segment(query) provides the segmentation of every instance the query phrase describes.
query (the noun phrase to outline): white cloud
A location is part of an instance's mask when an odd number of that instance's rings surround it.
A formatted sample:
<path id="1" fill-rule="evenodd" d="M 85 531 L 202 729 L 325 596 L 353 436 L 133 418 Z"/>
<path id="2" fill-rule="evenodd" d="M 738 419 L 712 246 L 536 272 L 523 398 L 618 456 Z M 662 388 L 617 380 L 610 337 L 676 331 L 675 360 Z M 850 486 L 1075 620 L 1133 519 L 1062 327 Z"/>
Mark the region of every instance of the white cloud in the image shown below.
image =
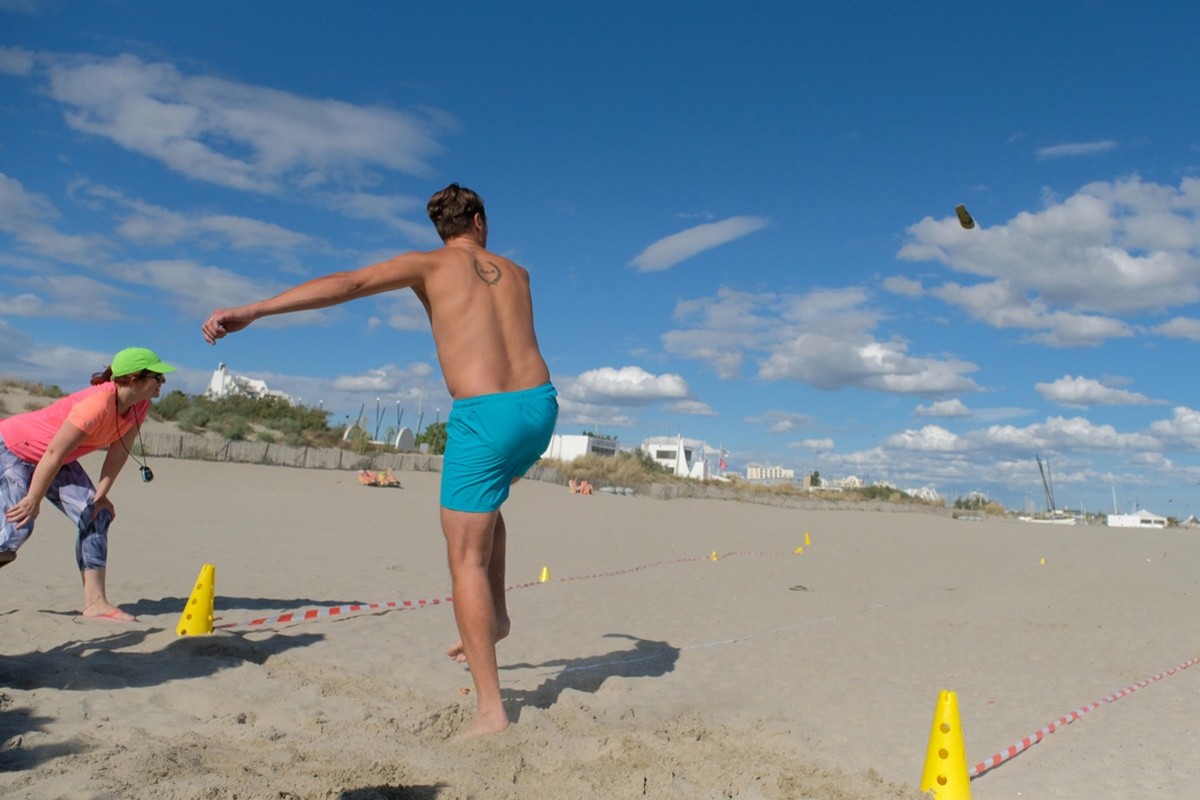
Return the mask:
<path id="1" fill-rule="evenodd" d="M 19 377 L 26 380 L 57 384 L 68 391 L 85 386 L 93 373 L 101 370 L 111 359 L 112 354 L 78 348 L 58 346 L 37 341 L 0 319 L 0 374 Z"/>
<path id="2" fill-rule="evenodd" d="M 207 266 L 185 259 L 170 259 L 123 263 L 104 268 L 106 273 L 126 283 L 159 290 L 170 296 L 172 302 L 188 315 L 201 319 L 215 308 L 239 305 L 278 293 L 283 287 L 272 282 L 264 282 L 251 279 L 224 268 Z M 319 311 L 308 311 L 287 315 L 268 317 L 254 324 L 264 327 L 307 323 L 326 318 L 326 313 Z"/>
<path id="3" fill-rule="evenodd" d="M 377 106 L 363 106 L 332 99 L 308 98 L 273 89 L 205 75 L 187 75 L 171 63 L 149 63 L 129 53 L 107 58 L 82 55 L 69 57 L 39 54 L 45 94 L 64 105 L 66 123 L 74 129 L 111 140 L 119 146 L 157 160 L 183 176 L 237 189 L 270 194 L 373 181 L 372 168 L 417 175 L 429 173 L 428 159 L 442 151 L 439 138 L 455 127 L 452 118 L 438 110 L 405 111 Z"/>
<path id="4" fill-rule="evenodd" d="M 663 409 L 666 412 L 694 416 L 700 416 L 713 417 L 718 416 L 717 412 L 708 404 L 700 401 L 692 400 L 685 400 L 664 404 Z"/>
<path id="5" fill-rule="evenodd" d="M 435 372 L 430 365 L 422 362 L 415 362 L 403 368 L 391 364 L 370 370 L 358 375 L 347 375 L 339 376 L 329 383 L 336 390 L 351 392 L 381 393 L 394 400 L 398 393 L 406 392 L 410 396 L 415 396 L 411 390 L 415 383 L 419 384 L 429 378 Z"/>
<path id="6" fill-rule="evenodd" d="M 1186 447 L 1192 450 L 1200 450 L 1200 412 L 1187 407 L 1180 406 L 1175 408 L 1171 419 L 1158 421 L 1151 424 L 1150 429 L 1151 434 L 1160 438 L 1163 442 Z"/>
<path id="7" fill-rule="evenodd" d="M 915 298 L 921 297 L 925 294 L 925 290 L 922 284 L 918 281 L 913 280 L 906 277 L 897 275 L 888 277 L 881 282 L 881 286 L 887 291 L 904 297 Z"/>
<path id="8" fill-rule="evenodd" d="M 18 47 L 0 47 L 0 73 L 19 76 L 25 76 L 32 72 L 34 65 L 34 53 Z"/>
<path id="9" fill-rule="evenodd" d="M 236 250 L 272 249 L 279 250 L 308 249 L 316 246 L 316 241 L 311 237 L 269 222 L 227 214 L 210 214 L 188 215 L 140 201 L 126 199 L 114 192 L 103 192 L 96 195 L 116 200 L 126 213 L 115 230 L 119 235 L 139 245 L 172 244 L 190 240 L 206 240 L 223 243 Z"/>
<path id="10" fill-rule="evenodd" d="M 1053 417 L 1041 423 L 1022 428 L 1010 426 L 992 426 L 975 434 L 982 444 L 1010 448 L 1026 453 L 1059 450 L 1066 451 L 1074 449 L 1115 450 L 1155 450 L 1160 448 L 1159 441 L 1151 435 L 1140 433 L 1122 433 L 1109 425 L 1098 425 L 1082 417 L 1069 418 Z"/>
<path id="11" fill-rule="evenodd" d="M 642 272 L 662 271 L 702 252 L 753 233 L 769 225 L 769 219 L 751 216 L 736 216 L 717 222 L 698 225 L 654 242 L 631 260 L 630 265 Z"/>
<path id="12" fill-rule="evenodd" d="M 721 288 L 715 297 L 678 303 L 675 320 L 693 325 L 663 334 L 664 347 L 673 354 L 708 362 L 722 379 L 735 378 L 746 353 L 759 353 L 758 377 L 765 380 L 795 380 L 829 391 L 849 387 L 901 394 L 941 394 L 978 390 L 976 383 L 965 375 L 977 369 L 972 363 L 952 358 L 916 357 L 909 355 L 907 343 L 900 340 L 878 341 L 870 333 L 877 323 L 877 313 L 865 308 L 866 292 L 856 287 L 839 290 L 816 290 L 805 295 L 740 293 Z"/>
<path id="13" fill-rule="evenodd" d="M 425 216 L 425 203 L 414 197 L 402 195 L 384 195 L 361 192 L 339 192 L 321 195 L 315 199 L 323 206 L 348 217 L 379 222 L 400 231 L 411 241 L 417 245 L 432 248 L 442 245 L 434 228 Z M 405 216 L 416 213 L 422 218 L 418 223 Z"/>
<path id="14" fill-rule="evenodd" d="M 939 426 L 933 425 L 928 425 L 918 430 L 909 429 L 891 436 L 885 441 L 886 445 L 897 449 L 936 452 L 954 452 L 962 450 L 970 446 L 970 444 L 951 432 Z"/>
<path id="15" fill-rule="evenodd" d="M 577 402 L 595 404 L 644 405 L 662 401 L 687 399 L 690 391 L 686 382 L 679 374 L 654 375 L 637 366 L 627 366 L 617 369 L 605 367 L 585 372 L 568 382 L 561 393 Z"/>
<path id="16" fill-rule="evenodd" d="M 1108 386 L 1094 379 L 1067 375 L 1050 383 L 1040 382 L 1035 384 L 1035 390 L 1046 400 L 1067 406 L 1080 407 L 1099 405 L 1141 405 L 1162 404 L 1162 401 L 1155 401 L 1142 394 Z"/>
<path id="17" fill-rule="evenodd" d="M 49 222 L 59 220 L 60 215 L 52 202 L 43 195 L 28 191 L 21 182 L 6 175 L 0 173 L 0 230 L 10 234 L 24 250 L 38 256 L 74 264 L 88 265 L 94 263 L 111 249 L 111 244 L 102 237 L 91 235 L 70 235 L 59 232 Z"/>
<path id="18" fill-rule="evenodd" d="M 59 274 L 49 275 L 43 274 L 13 281 L 13 285 L 30 287 L 30 291 L 12 296 L 0 295 L 0 315 L 16 317 L 51 317 L 83 321 L 110 321 L 128 319 L 130 315 L 120 307 L 132 293 L 99 282 L 85 276 Z"/>
<path id="19" fill-rule="evenodd" d="M 927 406 L 918 404 L 914 412 L 919 416 L 948 418 L 955 417 L 972 417 L 972 411 L 958 398 L 936 402 Z"/>
<path id="20" fill-rule="evenodd" d="M 386 322 L 387 326 L 394 329 L 415 332 L 429 331 L 429 318 L 423 306 L 413 291 L 406 291 L 392 292 L 379 296 L 379 302 L 385 306 Z"/>
<path id="21" fill-rule="evenodd" d="M 1117 316 L 1151 313 L 1200 301 L 1200 227 L 1195 220 L 1200 210 L 1200 179 L 1184 178 L 1178 187 L 1147 183 L 1135 177 L 1116 182 L 1093 182 L 1063 201 L 1052 201 L 1041 212 L 1019 214 L 1005 224 L 964 231 L 951 214 L 937 221 L 929 217 L 908 228 L 908 240 L 897 257 L 914 261 L 937 261 L 957 272 L 982 278 L 972 286 L 951 282 L 928 288 L 928 293 L 963 309 L 970 316 L 993 327 L 1029 330 L 1031 341 L 1058 346 L 1095 345 L 1112 338 L 1133 336 L 1135 328 Z"/>
<path id="22" fill-rule="evenodd" d="M 832 452 L 835 448 L 834 440 L 830 438 L 822 438 L 820 439 L 807 439 L 792 443 L 789 447 L 795 449 L 801 449 L 816 452 Z"/>
<path id="23" fill-rule="evenodd" d="M 1066 143 L 1039 148 L 1036 152 L 1037 158 L 1042 160 L 1055 158 L 1089 156 L 1110 151 L 1118 147 L 1118 143 L 1113 140 L 1097 140 L 1097 141 L 1073 143 Z"/>
<path id="24" fill-rule="evenodd" d="M 1154 333 L 1170 338 L 1179 338 L 1200 341 L 1200 319 L 1177 317 L 1152 329 Z"/>
<path id="25" fill-rule="evenodd" d="M 768 431 L 773 434 L 783 434 L 790 433 L 798 429 L 809 426 L 813 423 L 813 418 L 809 415 L 796 412 L 781 410 L 770 410 L 760 414 L 746 418 L 746 424 L 766 426 Z"/>

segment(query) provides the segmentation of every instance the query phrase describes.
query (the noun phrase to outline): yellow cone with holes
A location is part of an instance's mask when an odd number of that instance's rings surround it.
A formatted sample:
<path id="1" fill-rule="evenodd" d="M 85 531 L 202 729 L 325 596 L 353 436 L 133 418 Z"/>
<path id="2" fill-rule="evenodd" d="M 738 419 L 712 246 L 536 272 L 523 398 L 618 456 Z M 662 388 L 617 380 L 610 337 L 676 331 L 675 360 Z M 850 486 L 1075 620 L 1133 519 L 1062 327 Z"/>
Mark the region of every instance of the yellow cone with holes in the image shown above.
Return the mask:
<path id="1" fill-rule="evenodd" d="M 970 800 L 969 776 L 956 696 L 954 691 L 942 691 L 937 701 L 923 774 L 919 788 L 923 792 L 929 792 L 937 800 Z"/>
<path id="2" fill-rule="evenodd" d="M 215 585 L 215 565 L 205 564 L 202 568 L 177 627 L 178 636 L 205 635 L 213 632 L 213 616 Z"/>

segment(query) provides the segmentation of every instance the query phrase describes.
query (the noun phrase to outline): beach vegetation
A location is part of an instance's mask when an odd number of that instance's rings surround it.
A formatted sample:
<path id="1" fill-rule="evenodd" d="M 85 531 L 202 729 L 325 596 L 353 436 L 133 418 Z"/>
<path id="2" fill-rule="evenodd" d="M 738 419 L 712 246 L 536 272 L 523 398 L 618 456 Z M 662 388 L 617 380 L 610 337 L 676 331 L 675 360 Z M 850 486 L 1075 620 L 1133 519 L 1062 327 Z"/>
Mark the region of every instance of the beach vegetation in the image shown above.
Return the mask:
<path id="1" fill-rule="evenodd" d="M 0 378 L 0 394 L 20 391 L 38 397 L 56 399 L 66 396 L 66 392 L 56 385 L 11 378 Z"/>
<path id="2" fill-rule="evenodd" d="M 293 405 L 278 397 L 254 398 L 233 396 L 219 399 L 173 391 L 152 405 L 151 414 L 157 419 L 173 422 L 186 432 L 210 432 L 229 439 L 240 440 L 257 437 L 260 442 L 264 433 L 271 436 L 270 442 L 280 438 L 288 445 L 335 446 L 342 443 L 337 431 L 328 424 L 329 412 L 318 408 Z"/>
<path id="3" fill-rule="evenodd" d="M 652 484 L 682 482 L 686 479 L 675 477 L 648 454 L 639 449 L 632 452 L 621 451 L 612 456 L 588 454 L 570 461 L 563 461 L 555 459 L 543 459 L 538 462 L 540 466 L 553 469 L 564 482 L 571 480 L 586 480 L 598 488 L 606 486 L 619 487 L 641 487 Z"/>
<path id="4" fill-rule="evenodd" d="M 47 400 L 53 400 L 66 396 L 66 392 L 56 385 L 11 378 L 0 378 L 0 394 L 21 393 L 37 398 L 26 402 L 22 411 L 33 411 L 44 407 L 48 404 Z M 7 416 L 18 412 L 10 410 L 0 398 L 0 416 Z"/>
<path id="5" fill-rule="evenodd" d="M 415 441 L 418 447 L 423 444 L 427 444 L 429 453 L 433 455 L 442 455 L 445 451 L 447 439 L 447 432 L 446 423 L 442 422 L 438 422 L 429 425 L 419 434 L 415 437 Z"/>
<path id="6" fill-rule="evenodd" d="M 968 511 L 997 516 L 1005 516 L 1008 512 L 1003 506 L 979 492 L 972 492 L 967 495 L 956 499 L 952 505 L 955 510 Z"/>

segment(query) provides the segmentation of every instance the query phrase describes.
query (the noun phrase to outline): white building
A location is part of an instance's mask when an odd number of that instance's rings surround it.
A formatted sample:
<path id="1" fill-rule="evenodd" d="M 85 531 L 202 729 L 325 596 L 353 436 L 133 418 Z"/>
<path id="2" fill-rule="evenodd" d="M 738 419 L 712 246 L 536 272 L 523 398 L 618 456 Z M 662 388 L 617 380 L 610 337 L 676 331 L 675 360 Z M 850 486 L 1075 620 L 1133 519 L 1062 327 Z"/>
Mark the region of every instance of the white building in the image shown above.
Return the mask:
<path id="1" fill-rule="evenodd" d="M 864 481 L 857 476 L 850 475 L 843 478 L 829 479 L 822 477 L 821 484 L 818 488 L 823 490 L 838 491 L 842 491 L 860 489 L 864 487 Z"/>
<path id="2" fill-rule="evenodd" d="M 914 498 L 925 502 L 936 503 L 942 500 L 940 493 L 933 487 L 924 487 L 912 488 L 905 490 L 905 493 Z"/>
<path id="3" fill-rule="evenodd" d="M 616 439 L 602 436 L 584 435 L 561 435 L 555 434 L 551 439 L 546 451 L 542 454 L 542 458 L 553 459 L 569 462 L 590 454 L 609 457 L 615 456 L 618 450 L 618 444 Z"/>
<path id="4" fill-rule="evenodd" d="M 1167 522 L 1166 518 L 1144 509 L 1140 509 L 1130 514 L 1125 515 L 1117 514 L 1107 515 L 1107 526 L 1112 527 L 1161 529 L 1166 527 Z"/>
<path id="5" fill-rule="evenodd" d="M 242 376 L 230 374 L 227 369 L 226 364 L 222 362 L 211 376 L 209 385 L 203 394 L 208 397 L 214 399 L 220 399 L 231 396 L 243 396 L 255 399 L 272 397 L 282 399 L 294 406 L 296 402 L 287 394 L 280 391 L 269 389 L 263 381 Z"/>
<path id="6" fill-rule="evenodd" d="M 681 436 L 674 437 L 651 437 L 644 440 L 640 449 L 647 453 L 654 461 L 665 467 L 677 476 L 705 480 L 712 478 L 712 473 L 706 457 L 704 443 L 696 440 L 685 439 Z"/>
<path id="7" fill-rule="evenodd" d="M 748 481 L 769 483 L 788 482 L 795 482 L 795 470 L 776 466 L 753 464 L 748 464 L 746 470 L 746 477 Z"/>

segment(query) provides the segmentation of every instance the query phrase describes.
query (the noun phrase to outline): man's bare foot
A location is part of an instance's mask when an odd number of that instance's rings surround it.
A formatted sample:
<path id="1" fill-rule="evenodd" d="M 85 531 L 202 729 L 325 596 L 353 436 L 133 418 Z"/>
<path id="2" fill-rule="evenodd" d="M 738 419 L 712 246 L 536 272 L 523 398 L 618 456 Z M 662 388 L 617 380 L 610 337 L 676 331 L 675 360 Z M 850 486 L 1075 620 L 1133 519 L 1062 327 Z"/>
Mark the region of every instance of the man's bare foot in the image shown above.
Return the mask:
<path id="1" fill-rule="evenodd" d="M 466 663 L 467 660 L 461 639 L 446 650 L 447 656 L 458 663 Z M 498 642 L 508 636 L 511 630 L 511 619 L 506 617 L 497 621 L 497 634 L 496 641 Z"/>
<path id="2" fill-rule="evenodd" d="M 481 711 L 477 711 L 476 715 L 468 727 L 455 738 L 460 741 L 501 732 L 508 728 L 510 724 L 505 711 L 501 708 L 498 712 L 487 714 Z"/>

